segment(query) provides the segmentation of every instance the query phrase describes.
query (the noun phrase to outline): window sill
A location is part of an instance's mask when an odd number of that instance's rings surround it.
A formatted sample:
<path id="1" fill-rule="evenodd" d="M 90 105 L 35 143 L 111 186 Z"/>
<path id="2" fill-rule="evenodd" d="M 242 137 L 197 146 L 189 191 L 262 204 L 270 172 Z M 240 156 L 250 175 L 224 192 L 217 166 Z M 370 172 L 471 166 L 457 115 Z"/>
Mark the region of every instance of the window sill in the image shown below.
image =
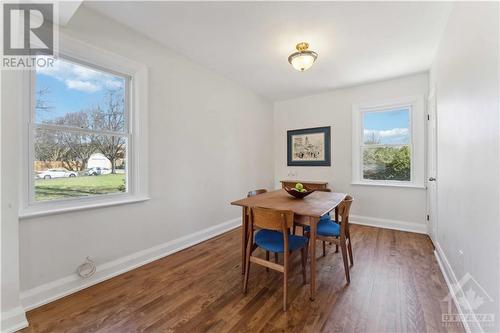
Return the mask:
<path id="1" fill-rule="evenodd" d="M 50 206 L 46 205 L 32 206 L 28 208 L 21 210 L 19 214 L 19 219 L 25 219 L 49 215 L 61 214 L 71 212 L 113 206 L 135 203 L 147 201 L 151 198 L 147 196 L 129 196 L 125 197 L 99 200 L 94 202 L 88 202 L 80 204 L 75 204 L 73 201 L 70 206 L 69 204 L 60 202 Z"/>
<path id="2" fill-rule="evenodd" d="M 360 186 L 371 186 L 388 187 L 407 188 L 422 189 L 426 189 L 426 187 L 422 185 L 420 185 L 413 183 L 404 183 L 400 184 L 396 183 L 392 183 L 372 182 L 366 182 L 354 181 L 356 182 L 351 182 L 351 185 Z"/>

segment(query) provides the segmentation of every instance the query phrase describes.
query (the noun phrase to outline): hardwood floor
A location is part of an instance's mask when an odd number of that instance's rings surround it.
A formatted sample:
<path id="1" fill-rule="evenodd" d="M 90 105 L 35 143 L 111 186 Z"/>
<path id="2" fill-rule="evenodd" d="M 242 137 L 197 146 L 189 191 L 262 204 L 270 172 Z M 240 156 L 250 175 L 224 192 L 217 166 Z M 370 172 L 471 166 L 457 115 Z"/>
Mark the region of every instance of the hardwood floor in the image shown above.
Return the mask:
<path id="1" fill-rule="evenodd" d="M 334 254 L 334 246 L 327 246 L 327 256 L 318 259 L 317 294 L 315 302 L 309 301 L 309 287 L 303 286 L 300 270 L 300 256 L 295 257 L 292 263 L 289 284 L 289 309 L 285 314 L 282 310 L 282 274 L 252 264 L 247 296 L 242 295 L 240 230 L 236 230 L 170 256 L 161 259 L 34 310 L 27 313 L 30 326 L 21 332 L 265 332 L 464 332 L 460 326 L 444 327 L 441 322 L 441 314 L 447 310 L 447 304 L 442 301 L 448 291 L 433 253 L 432 244 L 427 236 L 411 233 L 362 226 L 352 225 L 354 265 L 351 269 L 351 285 L 346 285 L 340 252 Z M 322 253 L 320 241 L 317 253 Z"/>

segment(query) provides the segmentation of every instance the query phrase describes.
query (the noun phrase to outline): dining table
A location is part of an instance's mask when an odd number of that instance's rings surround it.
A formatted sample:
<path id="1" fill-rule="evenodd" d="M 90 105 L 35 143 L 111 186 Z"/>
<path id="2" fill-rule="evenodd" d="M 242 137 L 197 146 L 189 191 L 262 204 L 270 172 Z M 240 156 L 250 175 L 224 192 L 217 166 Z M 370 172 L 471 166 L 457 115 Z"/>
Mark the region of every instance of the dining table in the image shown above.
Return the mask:
<path id="1" fill-rule="evenodd" d="M 317 224 L 320 217 L 335 210 L 338 206 L 346 197 L 346 193 L 316 191 L 301 199 L 295 198 L 289 194 L 283 189 L 272 191 L 231 202 L 231 205 L 242 206 L 241 260 L 242 272 L 244 274 L 244 267 L 247 241 L 251 231 L 249 229 L 249 208 L 256 207 L 292 211 L 295 216 L 295 220 L 300 222 L 301 225 L 308 225 L 310 228 L 310 239 L 309 244 L 310 248 L 309 252 L 310 256 L 310 299 L 314 301 L 316 285 L 316 244 Z"/>

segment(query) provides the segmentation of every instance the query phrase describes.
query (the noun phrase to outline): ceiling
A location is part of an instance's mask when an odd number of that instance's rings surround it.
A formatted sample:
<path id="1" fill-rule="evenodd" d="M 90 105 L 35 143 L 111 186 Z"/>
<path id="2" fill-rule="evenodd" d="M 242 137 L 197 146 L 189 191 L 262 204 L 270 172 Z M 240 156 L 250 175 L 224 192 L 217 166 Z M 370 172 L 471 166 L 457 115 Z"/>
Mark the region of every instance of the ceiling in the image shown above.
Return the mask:
<path id="1" fill-rule="evenodd" d="M 202 2 L 113 2 L 84 2 L 84 5 L 136 30 L 200 64 L 207 67 L 273 101 L 313 94 L 333 89 L 425 71 L 429 69 L 452 4 L 444 2 Z M 320 55 L 312 68 L 305 72 L 297 72 L 287 61 L 288 54 L 294 52 L 295 44 L 301 41 L 310 42 L 310 48 Z"/>

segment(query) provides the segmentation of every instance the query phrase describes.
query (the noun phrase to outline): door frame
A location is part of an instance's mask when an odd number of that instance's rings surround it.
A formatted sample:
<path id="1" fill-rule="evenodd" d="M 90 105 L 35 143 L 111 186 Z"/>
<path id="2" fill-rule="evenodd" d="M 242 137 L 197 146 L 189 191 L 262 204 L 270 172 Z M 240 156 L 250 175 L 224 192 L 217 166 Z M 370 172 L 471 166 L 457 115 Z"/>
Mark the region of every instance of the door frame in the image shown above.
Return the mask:
<path id="1" fill-rule="evenodd" d="M 427 138 L 426 169 L 426 198 L 427 206 L 426 210 L 427 218 L 427 231 L 433 243 L 436 244 L 438 236 L 438 200 L 437 196 L 438 186 L 438 165 L 437 160 L 438 156 L 437 115 L 437 100 L 435 87 L 431 87 L 427 100 L 427 115 L 426 134 Z M 432 177 L 437 180 L 432 181 L 428 180 Z"/>

